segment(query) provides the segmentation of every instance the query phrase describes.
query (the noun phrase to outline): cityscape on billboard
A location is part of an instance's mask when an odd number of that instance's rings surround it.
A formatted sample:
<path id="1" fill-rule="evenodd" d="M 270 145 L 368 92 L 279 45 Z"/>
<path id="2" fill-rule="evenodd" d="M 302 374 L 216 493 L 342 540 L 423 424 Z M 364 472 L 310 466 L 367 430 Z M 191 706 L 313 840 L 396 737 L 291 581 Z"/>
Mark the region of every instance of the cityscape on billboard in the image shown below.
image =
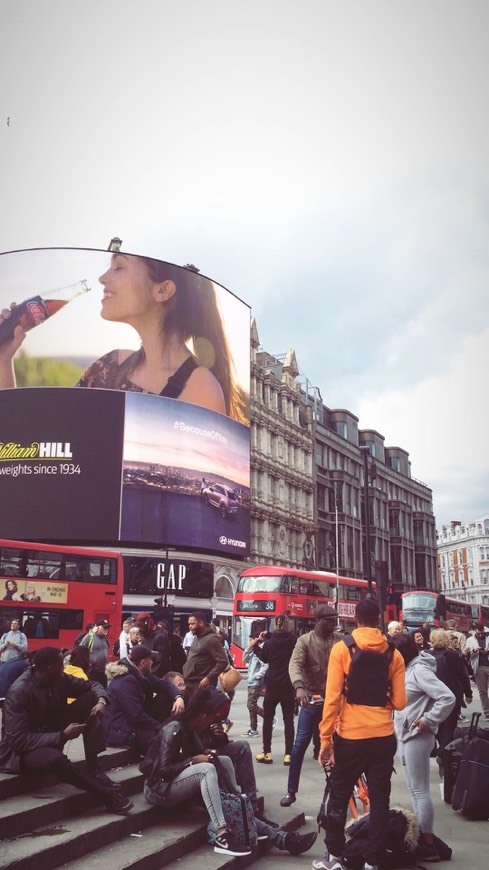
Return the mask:
<path id="1" fill-rule="evenodd" d="M 249 356 L 250 320 L 248 307 L 221 286 L 193 270 L 130 254 L 80 249 L 36 249 L 0 255 L 0 310 L 11 308 L 11 316 L 0 317 L 0 502 L 0 519 L 11 537 L 113 543 L 117 541 L 223 552 L 244 558 L 249 550 L 250 453 L 249 438 Z"/>

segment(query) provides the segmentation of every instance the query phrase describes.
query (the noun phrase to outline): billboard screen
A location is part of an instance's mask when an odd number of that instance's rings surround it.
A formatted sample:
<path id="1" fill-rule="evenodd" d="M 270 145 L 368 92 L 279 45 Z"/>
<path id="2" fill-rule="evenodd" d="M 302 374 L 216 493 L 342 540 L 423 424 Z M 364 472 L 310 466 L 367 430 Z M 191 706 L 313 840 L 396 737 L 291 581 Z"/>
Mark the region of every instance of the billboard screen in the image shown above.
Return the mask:
<path id="1" fill-rule="evenodd" d="M 0 527 L 5 537 L 78 542 L 148 544 L 247 556 L 249 548 L 249 359 L 250 319 L 248 307 L 224 288 L 191 269 L 131 254 L 83 249 L 38 249 L 0 254 Z"/>

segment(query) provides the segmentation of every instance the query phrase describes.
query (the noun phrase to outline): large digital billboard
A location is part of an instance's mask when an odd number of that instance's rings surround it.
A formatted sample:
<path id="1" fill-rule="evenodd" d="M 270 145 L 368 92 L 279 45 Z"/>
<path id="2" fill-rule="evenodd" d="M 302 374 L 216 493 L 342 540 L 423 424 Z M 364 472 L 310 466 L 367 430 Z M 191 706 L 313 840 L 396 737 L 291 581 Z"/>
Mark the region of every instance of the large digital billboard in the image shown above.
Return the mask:
<path id="1" fill-rule="evenodd" d="M 219 552 L 245 557 L 249 550 L 249 356 L 250 318 L 248 306 L 231 293 L 193 269 L 127 253 L 82 249 L 37 249 L 0 254 L 0 527 L 3 537 L 112 544 L 118 542 Z"/>

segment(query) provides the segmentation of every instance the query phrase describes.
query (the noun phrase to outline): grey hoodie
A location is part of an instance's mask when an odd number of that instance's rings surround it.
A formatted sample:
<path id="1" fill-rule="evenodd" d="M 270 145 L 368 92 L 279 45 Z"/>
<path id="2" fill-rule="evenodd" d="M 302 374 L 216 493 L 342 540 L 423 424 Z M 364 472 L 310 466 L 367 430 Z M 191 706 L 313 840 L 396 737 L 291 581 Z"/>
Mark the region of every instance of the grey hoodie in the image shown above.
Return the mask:
<path id="1" fill-rule="evenodd" d="M 406 689 L 408 701 L 407 706 L 401 711 L 395 711 L 394 715 L 396 735 L 401 743 L 405 742 L 418 734 L 418 728 L 412 729 L 412 724 L 422 718 L 424 723 L 429 726 L 430 731 L 435 734 L 440 723 L 444 721 L 455 706 L 456 700 L 454 695 L 446 685 L 436 677 L 436 659 L 427 651 L 421 651 L 419 655 L 410 662 L 406 669 Z"/>

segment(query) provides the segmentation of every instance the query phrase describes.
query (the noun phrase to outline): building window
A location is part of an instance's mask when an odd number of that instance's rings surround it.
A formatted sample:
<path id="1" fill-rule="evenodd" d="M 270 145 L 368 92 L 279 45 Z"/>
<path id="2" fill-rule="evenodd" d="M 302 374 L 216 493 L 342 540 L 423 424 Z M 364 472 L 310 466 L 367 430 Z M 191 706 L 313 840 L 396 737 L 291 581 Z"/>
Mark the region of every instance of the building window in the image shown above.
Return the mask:
<path id="1" fill-rule="evenodd" d="M 231 580 L 227 576 L 223 575 L 217 581 L 215 587 L 215 593 L 216 597 L 224 599 L 233 600 L 234 596 L 234 591 L 233 586 Z"/>

